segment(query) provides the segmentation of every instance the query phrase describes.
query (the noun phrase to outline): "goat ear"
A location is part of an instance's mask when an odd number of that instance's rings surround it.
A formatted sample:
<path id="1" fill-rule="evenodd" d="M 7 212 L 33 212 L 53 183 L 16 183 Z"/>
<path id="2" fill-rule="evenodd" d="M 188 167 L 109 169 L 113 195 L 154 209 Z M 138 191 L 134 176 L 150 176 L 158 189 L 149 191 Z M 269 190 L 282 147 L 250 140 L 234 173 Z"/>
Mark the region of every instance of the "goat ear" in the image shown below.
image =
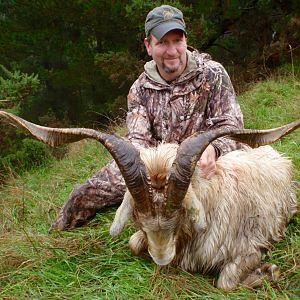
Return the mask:
<path id="1" fill-rule="evenodd" d="M 193 189 L 189 189 L 185 198 L 187 201 L 184 200 L 183 204 L 188 211 L 192 220 L 196 231 L 200 231 L 206 228 L 207 226 L 206 216 L 205 213 L 204 208 L 201 202 L 196 195 Z"/>
<path id="2" fill-rule="evenodd" d="M 131 202 L 132 204 L 132 197 L 129 191 L 127 190 L 125 194 L 122 202 L 119 208 L 117 209 L 114 220 L 110 228 L 110 235 L 112 236 L 116 236 L 120 234 L 124 227 L 126 222 L 132 217 L 133 209 Z"/>

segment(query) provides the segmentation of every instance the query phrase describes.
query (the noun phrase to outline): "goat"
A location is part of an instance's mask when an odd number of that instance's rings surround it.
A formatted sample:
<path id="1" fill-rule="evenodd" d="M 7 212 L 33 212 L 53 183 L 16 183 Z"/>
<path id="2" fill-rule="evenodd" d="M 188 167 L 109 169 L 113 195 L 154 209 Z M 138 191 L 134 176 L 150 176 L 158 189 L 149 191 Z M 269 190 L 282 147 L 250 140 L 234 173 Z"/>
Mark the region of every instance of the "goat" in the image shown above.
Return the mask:
<path id="1" fill-rule="evenodd" d="M 171 264 L 191 272 L 202 272 L 215 271 L 219 272 L 217 287 L 227 290 L 235 289 L 239 284 L 252 287 L 259 286 L 264 278 L 277 276 L 278 268 L 274 265 L 265 265 L 259 269 L 262 252 L 281 238 L 289 221 L 297 211 L 296 187 L 292 180 L 292 162 L 268 146 L 262 146 L 269 144 L 300 127 L 300 120 L 278 128 L 268 130 L 232 129 L 220 129 L 191 136 L 179 145 L 171 144 L 161 144 L 157 148 L 137 149 L 128 141 L 119 137 L 84 128 L 64 129 L 43 127 L 29 122 L 6 112 L 0 110 L 0 116 L 4 116 L 16 125 L 25 129 L 38 139 L 52 146 L 73 142 L 86 138 L 92 138 L 101 142 L 111 154 L 117 163 L 124 178 L 127 188 L 122 204 L 118 209 L 110 229 L 110 234 L 114 236 L 120 233 L 128 219 L 132 217 L 140 229 L 130 237 L 129 246 L 134 254 L 143 255 L 147 252 L 156 264 L 160 266 Z M 256 149 L 234 151 L 218 158 L 216 174 L 209 180 L 205 179 L 197 162 L 209 143 L 222 135 L 247 144 Z"/>

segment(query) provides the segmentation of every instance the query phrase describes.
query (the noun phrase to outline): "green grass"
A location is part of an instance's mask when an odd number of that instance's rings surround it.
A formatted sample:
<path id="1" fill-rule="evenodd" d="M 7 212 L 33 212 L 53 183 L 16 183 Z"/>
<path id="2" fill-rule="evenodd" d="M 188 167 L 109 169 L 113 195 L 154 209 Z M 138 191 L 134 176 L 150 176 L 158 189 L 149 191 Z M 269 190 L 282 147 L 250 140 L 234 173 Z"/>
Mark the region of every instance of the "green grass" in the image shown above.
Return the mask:
<path id="1" fill-rule="evenodd" d="M 133 256 L 127 245 L 129 237 L 135 229 L 131 222 L 119 237 L 113 238 L 109 236 L 109 228 L 116 209 L 109 209 L 100 214 L 86 226 L 70 231 L 50 233 L 48 231 L 59 209 L 75 185 L 82 182 L 107 162 L 109 156 L 102 146 L 92 141 L 84 141 L 71 145 L 67 156 L 62 161 L 53 161 L 51 165 L 9 180 L 0 190 L 0 299 L 183 299 L 297 299 L 300 295 L 300 216 L 296 216 L 288 227 L 285 239 L 275 245 L 272 251 L 264 257 L 264 261 L 275 263 L 280 266 L 282 274 L 278 282 L 264 284 L 262 288 L 256 290 L 238 289 L 230 293 L 226 293 L 214 287 L 215 277 L 187 273 L 177 268 L 166 268 L 159 270 L 152 262 Z M 245 117 L 245 123 L 247 128 L 269 128 L 281 125 L 300 117 L 300 84 L 292 78 L 276 78 L 253 86 L 239 98 Z M 291 157 L 295 164 L 295 178 L 300 183 L 300 130 L 276 143 L 274 147 Z"/>

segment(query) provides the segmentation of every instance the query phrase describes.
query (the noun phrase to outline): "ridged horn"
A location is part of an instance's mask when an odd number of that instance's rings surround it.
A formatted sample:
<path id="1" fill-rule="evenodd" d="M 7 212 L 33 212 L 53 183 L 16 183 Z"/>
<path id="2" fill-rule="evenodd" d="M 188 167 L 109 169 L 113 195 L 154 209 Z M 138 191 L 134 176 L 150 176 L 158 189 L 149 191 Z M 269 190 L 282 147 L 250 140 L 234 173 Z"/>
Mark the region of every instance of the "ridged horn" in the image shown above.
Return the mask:
<path id="1" fill-rule="evenodd" d="M 64 144 L 71 143 L 87 138 L 95 139 L 104 145 L 116 162 L 125 180 L 127 186 L 139 210 L 149 209 L 149 200 L 151 196 L 149 186 L 150 179 L 145 165 L 141 159 L 139 152 L 129 141 L 117 136 L 103 133 L 92 129 L 82 128 L 53 128 L 37 125 L 5 111 L 0 111 L 0 116 L 4 116 L 6 118 L 14 125 L 24 129 L 33 136 L 39 140 L 53 147 Z"/>
<path id="2" fill-rule="evenodd" d="M 216 139 L 225 136 L 229 138 L 249 145 L 254 148 L 272 143 L 300 127 L 300 120 L 299 120 L 277 128 L 266 130 L 238 129 L 222 129 L 222 128 L 202 133 L 194 134 L 181 143 L 178 149 L 177 154 L 170 171 L 167 186 L 166 194 L 168 205 L 171 209 L 177 209 L 182 206 L 182 202 L 185 196 L 190 183 L 191 178 L 194 172 L 197 162 L 208 145 Z"/>

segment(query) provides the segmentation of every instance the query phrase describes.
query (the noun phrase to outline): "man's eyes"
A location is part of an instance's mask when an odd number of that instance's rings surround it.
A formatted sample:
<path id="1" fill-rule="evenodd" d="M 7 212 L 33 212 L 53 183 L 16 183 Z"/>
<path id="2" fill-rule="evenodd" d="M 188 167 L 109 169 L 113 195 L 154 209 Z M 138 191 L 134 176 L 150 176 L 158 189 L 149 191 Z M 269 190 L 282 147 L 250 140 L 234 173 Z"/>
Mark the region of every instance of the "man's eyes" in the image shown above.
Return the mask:
<path id="1" fill-rule="evenodd" d="M 159 41 L 158 44 L 161 45 L 168 45 L 172 43 L 173 43 L 177 44 L 182 42 L 184 40 L 182 39 L 177 39 L 171 42 L 167 41 Z"/>

